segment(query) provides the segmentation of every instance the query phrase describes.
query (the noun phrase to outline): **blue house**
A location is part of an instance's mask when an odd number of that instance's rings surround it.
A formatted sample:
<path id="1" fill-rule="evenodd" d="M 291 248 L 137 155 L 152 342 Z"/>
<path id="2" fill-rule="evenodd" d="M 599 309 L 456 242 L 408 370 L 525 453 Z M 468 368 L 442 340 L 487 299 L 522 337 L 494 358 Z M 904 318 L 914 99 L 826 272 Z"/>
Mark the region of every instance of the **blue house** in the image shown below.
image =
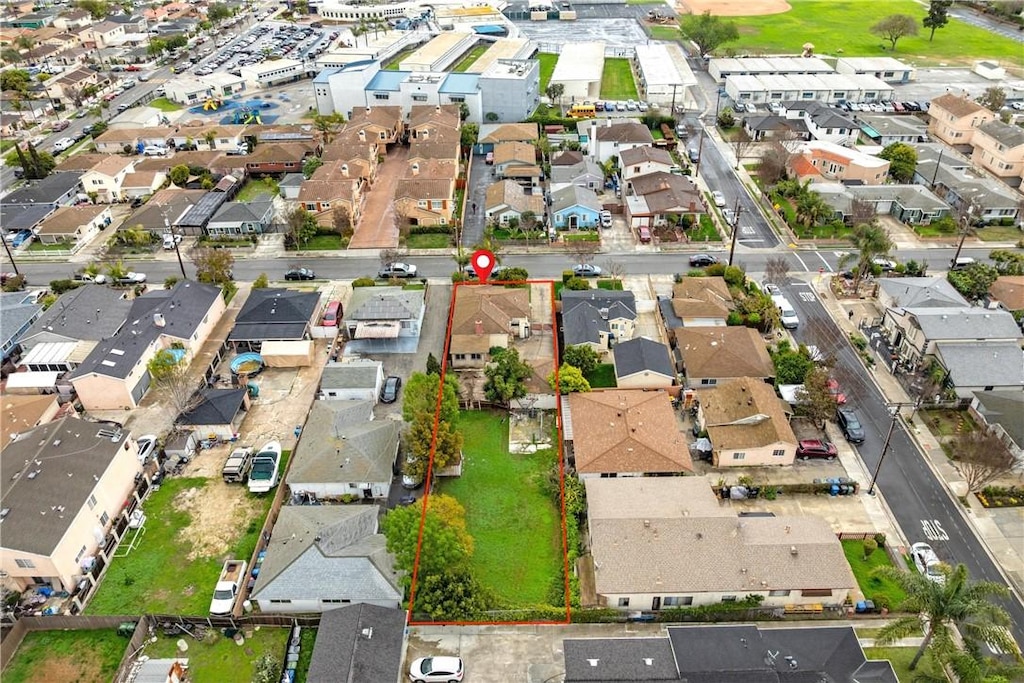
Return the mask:
<path id="1" fill-rule="evenodd" d="M 557 229 L 596 229 L 599 224 L 600 211 L 602 207 L 595 192 L 589 188 L 573 185 L 556 191 L 552 193 L 551 200 L 552 225 Z"/>

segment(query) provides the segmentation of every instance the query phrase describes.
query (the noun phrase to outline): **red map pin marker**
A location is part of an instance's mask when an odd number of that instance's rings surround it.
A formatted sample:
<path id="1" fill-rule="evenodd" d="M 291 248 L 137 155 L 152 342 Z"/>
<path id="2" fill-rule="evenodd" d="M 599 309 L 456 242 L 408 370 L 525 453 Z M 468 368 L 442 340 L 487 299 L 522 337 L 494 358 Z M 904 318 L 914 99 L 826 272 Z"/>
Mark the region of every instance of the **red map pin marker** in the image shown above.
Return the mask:
<path id="1" fill-rule="evenodd" d="M 487 280 L 493 271 L 496 264 L 496 259 L 493 253 L 487 250 L 478 250 L 471 256 L 470 264 L 480 281 L 483 282 Z"/>

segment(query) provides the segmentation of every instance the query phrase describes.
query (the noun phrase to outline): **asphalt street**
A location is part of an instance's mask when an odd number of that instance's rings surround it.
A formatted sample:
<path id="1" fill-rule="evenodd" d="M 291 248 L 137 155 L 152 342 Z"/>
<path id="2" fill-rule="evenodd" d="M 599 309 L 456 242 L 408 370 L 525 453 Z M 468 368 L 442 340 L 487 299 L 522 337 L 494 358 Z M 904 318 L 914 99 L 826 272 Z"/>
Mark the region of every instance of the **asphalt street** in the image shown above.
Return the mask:
<path id="1" fill-rule="evenodd" d="M 900 419 L 893 431 L 885 458 L 879 471 L 876 489 L 880 491 L 909 543 L 924 541 L 931 545 L 941 560 L 953 564 L 961 563 L 967 566 L 971 579 L 1007 583 L 966 520 L 962 509 L 929 466 Z M 826 354 L 836 357 L 836 377 L 849 399 L 848 406 L 855 408 L 865 429 L 867 440 L 857 448 L 868 470 L 873 472 L 878 464 L 886 434 L 891 426 L 891 414 L 885 398 L 851 345 L 831 319 L 812 287 L 806 283 L 792 283 L 782 286 L 788 299 L 795 307 L 801 323 L 793 335 L 799 342 L 816 345 Z M 1013 622 L 1012 632 L 1019 643 L 1024 643 L 1024 607 L 1018 597 L 1004 602 Z M 881 367 L 871 372 L 886 372 Z"/>

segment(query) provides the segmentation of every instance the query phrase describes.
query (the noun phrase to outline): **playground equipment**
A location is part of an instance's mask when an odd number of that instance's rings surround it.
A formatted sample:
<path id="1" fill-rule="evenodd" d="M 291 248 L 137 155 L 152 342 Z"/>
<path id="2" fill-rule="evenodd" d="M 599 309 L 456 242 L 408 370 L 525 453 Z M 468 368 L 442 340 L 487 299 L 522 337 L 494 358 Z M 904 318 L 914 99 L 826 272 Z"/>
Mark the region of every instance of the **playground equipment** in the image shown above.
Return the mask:
<path id="1" fill-rule="evenodd" d="M 212 97 L 207 99 L 203 106 L 204 111 L 216 111 L 223 104 L 223 100 L 212 98 Z"/>
<path id="2" fill-rule="evenodd" d="M 238 124 L 262 124 L 262 122 L 259 111 L 254 108 L 244 107 L 235 111 L 233 123 Z"/>

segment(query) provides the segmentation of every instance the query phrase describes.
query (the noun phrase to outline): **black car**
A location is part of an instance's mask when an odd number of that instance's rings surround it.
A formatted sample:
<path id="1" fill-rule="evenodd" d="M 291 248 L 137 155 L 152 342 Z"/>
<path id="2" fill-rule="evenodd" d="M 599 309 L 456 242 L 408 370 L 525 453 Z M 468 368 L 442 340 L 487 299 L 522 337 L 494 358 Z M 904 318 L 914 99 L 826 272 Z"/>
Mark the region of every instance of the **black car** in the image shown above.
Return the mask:
<path id="1" fill-rule="evenodd" d="M 294 268 L 286 271 L 284 278 L 286 280 L 312 280 L 316 278 L 314 271 L 306 268 Z"/>
<path id="2" fill-rule="evenodd" d="M 718 263 L 717 257 L 707 254 L 696 254 L 689 257 L 689 263 L 691 267 L 706 267 L 714 265 Z"/>
<path id="3" fill-rule="evenodd" d="M 397 399 L 399 391 L 402 381 L 400 377 L 394 376 L 388 376 L 380 393 L 380 401 L 383 403 L 394 403 Z"/>
<path id="4" fill-rule="evenodd" d="M 863 443 L 865 439 L 865 432 L 857 414 L 854 410 L 847 408 L 839 408 L 836 414 L 836 420 L 846 439 L 852 443 L 857 444 Z"/>

